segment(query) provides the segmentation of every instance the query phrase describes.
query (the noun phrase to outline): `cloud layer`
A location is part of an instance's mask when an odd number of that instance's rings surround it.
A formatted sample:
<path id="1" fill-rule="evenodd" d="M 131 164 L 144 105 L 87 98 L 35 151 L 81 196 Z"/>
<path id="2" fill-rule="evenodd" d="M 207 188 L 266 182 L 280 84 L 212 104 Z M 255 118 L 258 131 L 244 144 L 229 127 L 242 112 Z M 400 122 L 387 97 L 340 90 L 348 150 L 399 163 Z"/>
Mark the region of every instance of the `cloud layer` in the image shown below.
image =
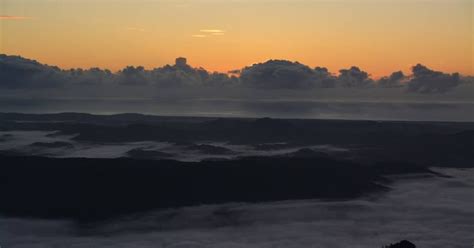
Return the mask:
<path id="1" fill-rule="evenodd" d="M 445 93 L 454 89 L 462 84 L 472 84 L 472 78 L 466 77 L 461 77 L 458 73 L 450 74 L 432 70 L 425 66 L 418 64 L 412 68 L 412 75 L 406 75 L 400 71 L 394 72 L 390 75 L 377 80 L 371 78 L 367 72 L 356 66 L 339 70 L 339 74 L 333 74 L 323 67 L 312 68 L 301 63 L 284 60 L 273 60 L 248 66 L 240 70 L 234 70 L 228 74 L 208 71 L 202 68 L 193 68 L 185 62 L 156 68 L 148 70 L 141 66 L 128 66 L 115 73 L 105 69 L 96 68 L 63 70 L 55 66 L 51 66 L 17 56 L 0 55 L 0 88 L 15 89 L 34 89 L 67 87 L 73 85 L 84 87 L 94 85 L 125 86 L 152 86 L 159 89 L 168 88 L 225 87 L 234 87 L 269 90 L 299 90 L 333 88 L 349 89 L 354 88 L 362 89 L 379 88 L 402 88 L 406 93 L 436 94 Z M 218 30 L 206 30 L 212 33 Z"/>
<path id="2" fill-rule="evenodd" d="M 443 93 L 452 89 L 456 87 L 460 84 L 460 75 L 457 73 L 452 74 L 448 74 L 441 72 L 432 70 L 420 64 L 418 64 L 412 68 L 413 73 L 413 77 L 408 83 L 408 91 L 423 93 Z"/>
<path id="3" fill-rule="evenodd" d="M 146 213 L 104 223 L 84 229 L 79 229 L 74 223 L 67 221 L 56 221 L 0 218 L 0 237 L 7 247 L 91 247 L 91 243 L 96 247 L 264 247 L 287 247 L 291 248 L 308 247 L 379 247 L 407 239 L 421 247 L 443 248 L 448 247 L 464 247 L 472 242 L 472 221 L 474 205 L 472 194 L 474 170 L 443 169 L 438 171 L 450 177 L 424 177 L 406 178 L 392 185 L 392 190 L 381 198 L 331 202 L 319 201 L 310 201 L 284 202 L 261 204 L 233 204 L 193 207 Z"/>
<path id="4" fill-rule="evenodd" d="M 229 77 L 227 74 L 215 72 L 209 72 L 202 68 L 193 68 L 186 64 L 182 64 L 168 65 L 150 70 L 146 70 L 143 66 L 128 66 L 117 72 L 113 73 L 106 69 L 95 68 L 62 70 L 58 67 L 41 64 L 36 61 L 27 59 L 17 56 L 12 56 L 0 55 L 0 77 L 1 81 L 0 88 L 20 89 L 21 88 L 40 88 L 63 87 L 74 85 L 102 85 L 107 84 L 111 86 L 123 85 L 136 86 L 155 86 L 165 88 L 169 87 L 198 86 L 217 86 L 231 84 L 238 81 L 236 77 Z"/>
<path id="5" fill-rule="evenodd" d="M 22 16 L 16 16 L 4 15 L 0 15 L 0 20 L 19 20 L 30 19 L 30 17 Z"/>

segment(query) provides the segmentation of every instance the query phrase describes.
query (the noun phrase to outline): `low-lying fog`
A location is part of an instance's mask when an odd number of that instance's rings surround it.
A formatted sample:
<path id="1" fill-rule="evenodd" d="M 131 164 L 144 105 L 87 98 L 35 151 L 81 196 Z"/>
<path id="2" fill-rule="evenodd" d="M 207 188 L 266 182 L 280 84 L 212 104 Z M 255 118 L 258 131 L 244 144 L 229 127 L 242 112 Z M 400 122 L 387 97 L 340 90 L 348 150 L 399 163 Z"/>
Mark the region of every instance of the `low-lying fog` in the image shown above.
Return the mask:
<path id="1" fill-rule="evenodd" d="M 412 175 L 397 179 L 392 191 L 378 197 L 346 201 L 327 202 L 314 200 L 257 204 L 231 204 L 193 207 L 138 214 L 94 225 L 80 226 L 68 221 L 38 220 L 0 217 L 0 245 L 11 248 L 70 247 L 78 248 L 85 247 L 203 247 L 306 247 L 342 248 L 351 247 L 377 247 L 407 239 L 422 248 L 470 247 L 473 243 L 474 223 L 474 169 L 435 169 L 433 169 L 450 177 L 429 177 L 425 175 Z"/>
<path id="2" fill-rule="evenodd" d="M 341 98 L 316 100 L 301 98 L 279 96 L 266 98 L 256 97 L 251 99 L 241 98 L 196 98 L 188 99 L 126 98 L 108 97 L 96 98 L 51 98 L 45 99 L 41 98 L 23 99 L 0 97 L 0 112 L 44 113 L 45 109 L 50 113 L 73 112 L 100 114 L 135 113 L 169 116 L 233 117 L 259 117 L 266 116 L 275 118 L 332 119 L 377 120 L 406 120 L 429 121 L 474 121 L 474 115 L 466 113 L 474 113 L 474 103 L 461 101 L 406 101 L 402 100 L 384 101 L 377 99 L 362 100 Z"/>
<path id="3" fill-rule="evenodd" d="M 6 132 L 0 132 L 0 151 L 8 151 L 22 154 L 55 157 L 109 158 L 128 157 L 147 159 L 171 159 L 183 161 L 200 161 L 204 159 L 231 159 L 244 156 L 266 156 L 285 155 L 297 152 L 303 149 L 312 149 L 309 151 L 343 155 L 347 153 L 350 149 L 329 145 L 301 146 L 294 146 L 284 143 L 268 143 L 255 146 L 229 144 L 222 142 L 198 142 L 187 144 L 176 144 L 165 142 L 146 141 L 140 142 L 116 143 L 98 143 L 78 142 L 73 140 L 74 135 L 70 136 L 56 135 L 56 132 L 32 131 L 8 131 Z"/>

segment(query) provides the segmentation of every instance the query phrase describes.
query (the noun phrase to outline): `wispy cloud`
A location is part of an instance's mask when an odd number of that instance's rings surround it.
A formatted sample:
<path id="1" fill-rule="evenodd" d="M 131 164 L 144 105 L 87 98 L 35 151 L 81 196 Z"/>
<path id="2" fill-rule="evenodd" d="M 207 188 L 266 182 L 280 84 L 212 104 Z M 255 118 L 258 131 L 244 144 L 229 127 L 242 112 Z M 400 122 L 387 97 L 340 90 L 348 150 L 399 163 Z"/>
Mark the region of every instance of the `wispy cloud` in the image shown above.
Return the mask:
<path id="1" fill-rule="evenodd" d="M 14 16 L 4 15 L 0 15 L 0 20 L 18 20 L 31 19 L 30 17 L 24 16 Z"/>
<path id="2" fill-rule="evenodd" d="M 226 32 L 224 30 L 216 29 L 201 29 L 200 32 L 207 33 L 222 33 Z"/>
<path id="3" fill-rule="evenodd" d="M 196 34 L 192 35 L 192 37 L 199 38 L 203 38 L 211 36 L 221 36 L 225 34 L 225 31 L 220 29 L 202 29 L 198 31 L 200 32 L 200 34 Z"/>

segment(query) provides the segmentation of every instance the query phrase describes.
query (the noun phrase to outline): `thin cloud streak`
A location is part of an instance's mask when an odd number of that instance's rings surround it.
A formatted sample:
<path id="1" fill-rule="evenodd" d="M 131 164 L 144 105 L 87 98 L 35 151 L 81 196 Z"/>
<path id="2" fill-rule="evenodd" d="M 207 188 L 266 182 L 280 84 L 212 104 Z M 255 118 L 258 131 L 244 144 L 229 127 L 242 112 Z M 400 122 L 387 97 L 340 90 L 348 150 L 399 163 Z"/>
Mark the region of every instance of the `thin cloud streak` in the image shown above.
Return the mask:
<path id="1" fill-rule="evenodd" d="M 222 33 L 226 32 L 224 30 L 216 29 L 201 29 L 200 32 L 207 33 Z"/>
<path id="2" fill-rule="evenodd" d="M 18 20 L 31 19 L 30 17 L 24 16 L 14 16 L 2 15 L 1 17 L 0 15 L 0 20 Z"/>
<path id="3" fill-rule="evenodd" d="M 224 30 L 216 29 L 202 29 L 198 31 L 202 34 L 198 34 L 192 35 L 192 37 L 199 38 L 204 38 L 210 36 L 221 36 L 225 35 L 225 31 Z"/>

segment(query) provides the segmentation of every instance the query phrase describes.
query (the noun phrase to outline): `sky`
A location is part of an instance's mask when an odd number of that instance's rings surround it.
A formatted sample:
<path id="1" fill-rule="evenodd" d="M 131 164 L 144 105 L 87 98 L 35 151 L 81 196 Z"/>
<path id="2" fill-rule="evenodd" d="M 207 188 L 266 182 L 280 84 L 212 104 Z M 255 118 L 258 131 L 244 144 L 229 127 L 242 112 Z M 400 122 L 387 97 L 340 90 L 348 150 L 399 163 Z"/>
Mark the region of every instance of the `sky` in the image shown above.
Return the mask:
<path id="1" fill-rule="evenodd" d="M 398 70 L 409 72 L 411 66 L 420 63 L 444 72 L 459 72 L 466 75 L 474 75 L 473 56 L 473 0 L 228 0 L 0 0 L 0 53 L 28 57 L 44 63 L 64 68 L 83 67 L 101 67 L 116 71 L 128 65 L 140 65 L 151 68 L 174 63 L 175 58 L 181 56 L 187 57 L 190 65 L 203 67 L 211 71 L 224 72 L 271 59 L 285 59 L 299 62 L 312 66 L 326 66 L 333 72 L 356 64 L 376 78 Z"/>

